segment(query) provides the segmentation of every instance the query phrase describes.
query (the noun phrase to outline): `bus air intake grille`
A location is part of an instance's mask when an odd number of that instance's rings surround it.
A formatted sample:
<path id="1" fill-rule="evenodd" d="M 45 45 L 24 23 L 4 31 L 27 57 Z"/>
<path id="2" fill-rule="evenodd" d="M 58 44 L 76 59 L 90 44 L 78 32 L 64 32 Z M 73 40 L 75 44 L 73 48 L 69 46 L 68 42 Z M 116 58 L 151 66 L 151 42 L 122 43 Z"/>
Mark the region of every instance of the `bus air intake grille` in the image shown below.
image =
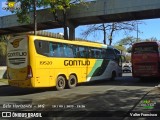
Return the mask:
<path id="1" fill-rule="evenodd" d="M 9 60 L 10 64 L 19 65 L 25 63 L 25 58 L 9 58 Z"/>

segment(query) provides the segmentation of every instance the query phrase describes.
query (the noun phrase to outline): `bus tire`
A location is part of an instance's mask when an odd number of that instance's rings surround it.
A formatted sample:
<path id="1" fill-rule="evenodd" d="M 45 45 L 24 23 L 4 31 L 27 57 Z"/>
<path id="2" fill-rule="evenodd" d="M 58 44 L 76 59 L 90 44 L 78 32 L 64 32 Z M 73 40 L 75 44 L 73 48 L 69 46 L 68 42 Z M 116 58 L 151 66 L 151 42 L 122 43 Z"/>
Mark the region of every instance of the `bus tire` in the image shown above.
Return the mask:
<path id="1" fill-rule="evenodd" d="M 59 90 L 63 90 L 65 88 L 66 84 L 65 77 L 61 76 L 58 76 L 56 83 L 56 89 Z"/>
<path id="2" fill-rule="evenodd" d="M 115 80 L 116 76 L 116 72 L 114 70 L 112 73 L 111 80 Z"/>
<path id="3" fill-rule="evenodd" d="M 70 75 L 68 82 L 68 88 L 72 89 L 72 88 L 76 87 L 77 83 L 77 79 L 75 75 Z"/>

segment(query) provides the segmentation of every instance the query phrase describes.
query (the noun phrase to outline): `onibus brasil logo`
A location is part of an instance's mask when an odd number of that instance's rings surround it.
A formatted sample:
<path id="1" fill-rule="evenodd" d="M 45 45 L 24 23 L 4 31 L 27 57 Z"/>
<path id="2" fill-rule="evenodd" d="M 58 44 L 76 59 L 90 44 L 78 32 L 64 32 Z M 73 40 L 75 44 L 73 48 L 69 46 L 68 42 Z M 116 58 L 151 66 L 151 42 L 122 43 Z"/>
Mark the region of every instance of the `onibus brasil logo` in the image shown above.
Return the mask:
<path id="1" fill-rule="evenodd" d="M 141 106 L 145 109 L 153 109 L 156 104 L 156 101 L 150 100 L 144 99 L 146 100 L 144 100 L 140 102 L 140 106 Z"/>
<path id="2" fill-rule="evenodd" d="M 18 10 L 21 9 L 21 3 L 19 2 L 2 2 L 2 9 L 5 10 L 12 10 L 10 11 L 14 10 Z"/>

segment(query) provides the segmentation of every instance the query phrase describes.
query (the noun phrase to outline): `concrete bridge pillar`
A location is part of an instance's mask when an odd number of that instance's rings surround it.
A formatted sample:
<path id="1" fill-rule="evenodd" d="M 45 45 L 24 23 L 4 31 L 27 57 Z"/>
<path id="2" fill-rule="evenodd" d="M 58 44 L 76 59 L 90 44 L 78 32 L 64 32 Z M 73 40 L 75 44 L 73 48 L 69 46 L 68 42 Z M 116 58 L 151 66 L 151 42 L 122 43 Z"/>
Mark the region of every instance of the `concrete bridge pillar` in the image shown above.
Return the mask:
<path id="1" fill-rule="evenodd" d="M 69 40 L 75 40 L 75 30 L 77 26 L 78 25 L 74 25 L 74 24 L 70 22 L 68 23 L 69 31 Z"/>
<path id="2" fill-rule="evenodd" d="M 75 27 L 69 27 L 69 40 L 75 40 Z"/>

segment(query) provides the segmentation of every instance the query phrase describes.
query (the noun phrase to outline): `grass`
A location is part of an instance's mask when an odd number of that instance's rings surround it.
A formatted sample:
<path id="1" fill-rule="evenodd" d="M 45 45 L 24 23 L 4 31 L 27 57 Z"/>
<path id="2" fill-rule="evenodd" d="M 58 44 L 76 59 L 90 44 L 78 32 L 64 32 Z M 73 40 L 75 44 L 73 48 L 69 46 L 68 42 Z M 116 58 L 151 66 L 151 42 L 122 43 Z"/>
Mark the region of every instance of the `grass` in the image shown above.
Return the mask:
<path id="1" fill-rule="evenodd" d="M 0 83 L 3 83 L 8 84 L 8 80 L 6 79 L 0 79 Z"/>

